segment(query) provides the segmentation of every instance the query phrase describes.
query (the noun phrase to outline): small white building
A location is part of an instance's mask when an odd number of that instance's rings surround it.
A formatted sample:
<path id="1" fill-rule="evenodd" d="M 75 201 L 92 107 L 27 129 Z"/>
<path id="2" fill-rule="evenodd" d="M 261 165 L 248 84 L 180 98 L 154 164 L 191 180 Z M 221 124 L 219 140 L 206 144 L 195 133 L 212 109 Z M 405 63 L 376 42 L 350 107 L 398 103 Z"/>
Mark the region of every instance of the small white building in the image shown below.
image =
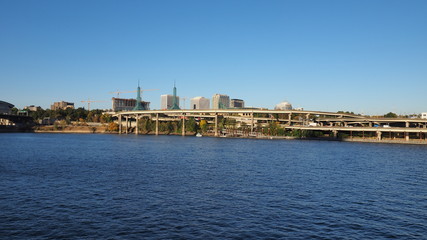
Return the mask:
<path id="1" fill-rule="evenodd" d="M 210 105 L 210 100 L 206 98 L 202 97 L 195 97 L 190 100 L 191 104 L 190 108 L 193 109 L 209 109 Z"/>
<path id="2" fill-rule="evenodd" d="M 425 113 L 421 113 L 421 118 L 423 119 L 427 119 L 427 112 L 423 112 Z"/>
<path id="3" fill-rule="evenodd" d="M 288 102 L 282 102 L 278 104 L 277 104 L 274 109 L 277 110 L 291 110 L 293 109 L 292 105 Z"/>
<path id="4" fill-rule="evenodd" d="M 161 95 L 161 109 L 164 110 L 171 109 L 173 105 L 173 95 L 167 94 L 163 95 Z M 180 99 L 177 95 L 175 100 L 177 105 L 179 106 Z"/>

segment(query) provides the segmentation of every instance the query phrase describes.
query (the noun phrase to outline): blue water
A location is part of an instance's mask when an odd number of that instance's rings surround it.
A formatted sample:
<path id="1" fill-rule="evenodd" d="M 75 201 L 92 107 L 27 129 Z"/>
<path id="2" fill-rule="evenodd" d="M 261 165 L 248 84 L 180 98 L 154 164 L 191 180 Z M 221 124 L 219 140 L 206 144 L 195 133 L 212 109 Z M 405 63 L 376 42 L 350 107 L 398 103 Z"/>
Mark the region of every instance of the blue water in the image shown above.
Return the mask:
<path id="1" fill-rule="evenodd" d="M 0 134 L 0 238 L 5 239 L 427 239 L 427 146 L 354 143 L 315 141 L 227 139 L 221 138 L 166 136 L 47 134 Z"/>

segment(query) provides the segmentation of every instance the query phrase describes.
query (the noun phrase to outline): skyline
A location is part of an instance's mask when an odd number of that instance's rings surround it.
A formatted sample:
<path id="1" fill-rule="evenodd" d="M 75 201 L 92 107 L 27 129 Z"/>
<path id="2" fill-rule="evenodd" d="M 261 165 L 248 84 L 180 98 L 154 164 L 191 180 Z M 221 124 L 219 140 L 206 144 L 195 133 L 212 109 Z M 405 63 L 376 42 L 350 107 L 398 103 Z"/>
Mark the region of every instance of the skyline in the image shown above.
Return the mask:
<path id="1" fill-rule="evenodd" d="M 160 94 L 172 94 L 174 80 L 177 84 L 178 97 L 187 97 L 186 106 L 193 97 L 201 96 L 211 99 L 215 93 L 226 94 L 233 98 L 243 99 L 247 106 L 273 108 L 278 103 L 286 100 L 296 108 L 335 112 L 340 110 L 373 115 L 391 112 L 402 114 L 427 112 L 427 78 L 427 2 L 423 1 L 377 1 L 220 1 L 210 2 L 188 1 L 123 1 L 62 1 L 0 1 L 0 84 L 0 100 L 9 102 L 20 108 L 30 105 L 39 105 L 46 109 L 54 102 L 63 100 L 75 103 L 75 107 L 88 107 L 82 100 L 106 100 L 106 103 L 92 103 L 90 108 L 111 108 L 111 98 L 117 96 L 108 92 L 135 90 L 140 79 L 142 89 L 161 89 L 143 93 L 142 100 L 151 102 L 151 109 L 160 109 Z M 119 95 L 124 98 L 136 98 L 136 93 Z"/>

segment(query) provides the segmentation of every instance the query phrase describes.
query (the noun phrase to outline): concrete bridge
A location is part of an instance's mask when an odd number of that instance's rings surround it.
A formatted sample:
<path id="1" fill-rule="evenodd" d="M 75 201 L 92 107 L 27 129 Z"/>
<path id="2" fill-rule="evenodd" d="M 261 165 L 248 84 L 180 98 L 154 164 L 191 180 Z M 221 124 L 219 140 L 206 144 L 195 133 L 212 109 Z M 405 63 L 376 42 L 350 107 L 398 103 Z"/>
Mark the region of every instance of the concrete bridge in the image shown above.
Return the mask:
<path id="1" fill-rule="evenodd" d="M 278 124 L 287 130 L 292 130 L 296 129 L 310 131 L 317 131 L 337 137 L 344 134 L 351 138 L 357 136 L 370 137 L 374 134 L 376 139 L 380 140 L 386 137 L 391 138 L 401 138 L 407 141 L 415 138 L 426 139 L 427 129 L 427 119 L 389 118 L 373 118 L 350 114 L 318 111 L 280 110 L 256 109 L 211 109 L 207 110 L 153 110 L 139 111 L 117 112 L 110 114 L 118 118 L 119 129 L 119 133 L 127 133 L 131 123 L 136 121 L 144 117 L 148 117 L 156 123 L 155 134 L 159 135 L 159 122 L 176 121 L 182 122 L 182 135 L 185 135 L 185 123 L 187 119 L 192 118 L 204 119 L 213 125 L 213 131 L 215 136 L 219 136 L 218 119 L 222 118 L 234 119 L 238 124 L 245 123 L 250 129 L 249 135 L 255 136 L 257 135 L 254 131 L 257 126 L 267 127 L 268 124 L 273 122 Z M 139 134 L 140 130 L 137 123 L 135 126 L 135 134 Z"/>

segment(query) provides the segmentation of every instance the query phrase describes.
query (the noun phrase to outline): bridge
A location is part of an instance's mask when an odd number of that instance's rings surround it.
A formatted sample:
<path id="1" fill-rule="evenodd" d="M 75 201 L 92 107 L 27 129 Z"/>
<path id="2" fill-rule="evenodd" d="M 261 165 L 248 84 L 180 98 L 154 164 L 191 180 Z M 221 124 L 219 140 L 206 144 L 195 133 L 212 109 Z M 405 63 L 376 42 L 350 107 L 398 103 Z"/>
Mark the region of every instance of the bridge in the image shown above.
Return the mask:
<path id="1" fill-rule="evenodd" d="M 217 136 L 223 131 L 218 128 L 218 118 L 234 119 L 239 124 L 243 124 L 248 126 L 250 130 L 247 136 L 258 136 L 255 130 L 258 126 L 265 127 L 272 123 L 276 123 L 286 130 L 316 131 L 334 137 L 345 136 L 351 138 L 355 137 L 372 138 L 380 141 L 385 138 L 395 139 L 398 138 L 407 141 L 414 139 L 426 141 L 427 127 L 427 119 L 391 118 L 374 118 L 351 114 L 316 111 L 252 109 L 209 109 L 207 110 L 154 110 L 132 111 L 114 112 L 108 113 L 118 118 L 119 130 L 119 134 L 128 133 L 132 122 L 136 122 L 142 118 L 148 118 L 154 121 L 156 125 L 155 134 L 159 135 L 159 122 L 176 121 L 182 122 L 182 135 L 186 135 L 185 128 L 185 123 L 187 119 L 192 118 L 203 119 L 213 125 L 213 135 Z M 135 124 L 135 134 L 140 134 L 139 124 Z"/>

